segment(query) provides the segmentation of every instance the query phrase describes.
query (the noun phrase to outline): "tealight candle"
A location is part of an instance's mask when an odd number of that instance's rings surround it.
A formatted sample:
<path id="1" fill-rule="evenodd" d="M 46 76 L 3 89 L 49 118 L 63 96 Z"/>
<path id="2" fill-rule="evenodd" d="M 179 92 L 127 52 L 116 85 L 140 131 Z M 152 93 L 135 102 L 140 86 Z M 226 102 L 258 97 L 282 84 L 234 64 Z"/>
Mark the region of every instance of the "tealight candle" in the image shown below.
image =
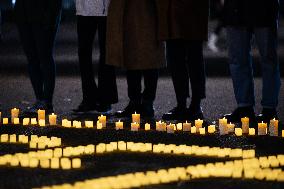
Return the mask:
<path id="1" fill-rule="evenodd" d="M 183 131 L 187 132 L 191 130 L 191 123 L 188 123 L 187 120 L 184 124 L 183 122 Z"/>
<path id="2" fill-rule="evenodd" d="M 7 118 L 3 118 L 3 125 L 7 125 L 9 123 L 9 119 Z"/>
<path id="3" fill-rule="evenodd" d="M 23 125 L 25 126 L 29 125 L 30 121 L 30 118 L 23 118 Z"/>
<path id="4" fill-rule="evenodd" d="M 37 111 L 38 115 L 38 120 L 45 120 L 45 110 L 38 109 L 40 110 Z"/>
<path id="5" fill-rule="evenodd" d="M 234 133 L 235 129 L 235 124 L 230 123 L 228 124 L 227 125 L 228 133 Z"/>
<path id="6" fill-rule="evenodd" d="M 131 123 L 131 131 L 138 131 L 139 127 L 140 127 L 139 124 L 139 123 L 134 122 L 136 123 Z"/>
<path id="7" fill-rule="evenodd" d="M 85 121 L 85 127 L 88 128 L 93 128 L 93 121 Z"/>
<path id="8" fill-rule="evenodd" d="M 35 118 L 31 118 L 31 125 L 37 125 L 37 119 Z"/>
<path id="9" fill-rule="evenodd" d="M 199 120 L 195 120 L 195 123 L 196 131 L 199 132 L 199 129 L 202 128 L 203 122 L 203 120 L 197 119 Z"/>
<path id="10" fill-rule="evenodd" d="M 62 169 L 71 169 L 71 163 L 70 159 L 66 158 L 62 158 L 61 157 L 60 162 Z"/>
<path id="11" fill-rule="evenodd" d="M 101 116 L 98 117 L 98 120 L 101 124 L 102 122 L 102 127 L 105 128 L 106 126 L 106 116 L 101 115 Z"/>
<path id="12" fill-rule="evenodd" d="M 267 124 L 262 122 L 263 123 L 258 123 L 258 135 L 266 135 L 267 133 Z"/>
<path id="13" fill-rule="evenodd" d="M 38 167 L 39 163 L 39 160 L 36 158 L 30 158 L 29 163 L 29 167 L 34 168 Z"/>
<path id="14" fill-rule="evenodd" d="M 0 138 L 0 141 L 4 143 L 4 142 L 8 142 L 9 138 L 9 135 L 7 134 L 2 134 Z"/>
<path id="15" fill-rule="evenodd" d="M 132 123 L 140 123 L 140 114 L 137 114 L 136 111 L 133 115 L 132 113 Z"/>
<path id="16" fill-rule="evenodd" d="M 211 125 L 209 126 L 208 127 L 208 133 L 213 134 L 216 130 L 216 126 L 215 125 Z"/>
<path id="17" fill-rule="evenodd" d="M 149 131 L 151 128 L 150 129 L 150 124 L 146 123 L 145 126 L 145 131 Z"/>
<path id="18" fill-rule="evenodd" d="M 13 122 L 15 126 L 16 125 L 20 124 L 20 122 L 19 118 L 14 118 Z"/>
<path id="19" fill-rule="evenodd" d="M 241 118 L 242 128 L 243 133 L 247 134 L 248 132 L 249 134 L 249 118 L 247 117 L 243 117 L 245 118 Z"/>
<path id="20" fill-rule="evenodd" d="M 45 120 L 41 119 L 39 121 L 39 125 L 40 127 L 44 127 L 45 125 Z"/>
<path id="21" fill-rule="evenodd" d="M 249 128 L 249 134 L 250 136 L 254 136 L 255 134 L 255 129 L 253 128 Z"/>
<path id="22" fill-rule="evenodd" d="M 49 125 L 53 126 L 57 125 L 57 115 L 53 113 L 49 115 Z"/>
<path id="23" fill-rule="evenodd" d="M 183 124 L 182 123 L 178 123 L 176 126 L 176 127 L 178 131 L 182 131 L 183 129 Z"/>
<path id="24" fill-rule="evenodd" d="M 81 166 L 81 159 L 77 158 L 73 158 L 75 159 L 72 159 L 72 168 L 80 168 Z"/>
<path id="25" fill-rule="evenodd" d="M 191 133 L 194 134 L 198 131 L 197 130 L 195 126 L 194 126 L 192 127 L 191 128 Z"/>
<path id="26" fill-rule="evenodd" d="M 119 119 L 119 121 L 115 123 L 116 129 L 116 130 L 120 130 L 123 129 L 123 121 L 122 123 Z"/>
<path id="27" fill-rule="evenodd" d="M 235 132 L 236 136 L 242 136 L 242 128 L 235 128 Z"/>
<path id="28" fill-rule="evenodd" d="M 279 121 L 274 118 L 275 119 L 270 120 L 269 131 L 271 136 L 278 136 L 278 127 Z"/>
<path id="29" fill-rule="evenodd" d="M 200 135 L 205 135 L 206 134 L 205 129 L 206 128 L 199 128 Z"/>
<path id="30" fill-rule="evenodd" d="M 17 142 L 17 138 L 15 134 L 11 134 L 13 135 L 10 135 L 9 140 L 10 143 L 16 143 Z"/>
<path id="31" fill-rule="evenodd" d="M 175 124 L 171 124 L 167 125 L 167 133 L 174 133 L 175 129 Z"/>
<path id="32" fill-rule="evenodd" d="M 18 118 L 19 114 L 19 109 L 15 108 L 11 109 L 11 120 L 13 124 L 14 118 Z"/>
<path id="33" fill-rule="evenodd" d="M 99 121 L 97 121 L 97 129 L 100 130 L 103 128 L 103 124 Z"/>
<path id="34" fill-rule="evenodd" d="M 53 158 L 51 159 L 50 168 L 53 169 L 59 169 L 60 165 L 60 163 L 59 158 Z"/>

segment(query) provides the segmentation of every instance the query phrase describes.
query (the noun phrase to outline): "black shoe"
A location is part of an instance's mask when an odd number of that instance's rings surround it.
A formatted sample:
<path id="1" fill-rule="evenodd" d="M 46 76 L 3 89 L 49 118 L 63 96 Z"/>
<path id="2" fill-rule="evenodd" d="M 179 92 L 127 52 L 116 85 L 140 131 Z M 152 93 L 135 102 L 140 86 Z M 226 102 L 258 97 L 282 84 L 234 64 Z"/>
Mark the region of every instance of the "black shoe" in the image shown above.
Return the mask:
<path id="1" fill-rule="evenodd" d="M 229 122 L 241 122 L 241 118 L 246 117 L 250 118 L 250 122 L 255 122 L 256 119 L 253 107 L 249 107 L 251 106 L 247 107 L 239 107 L 233 111 L 234 112 L 230 114 L 226 114 L 222 117 L 225 117 L 228 121 Z"/>
<path id="2" fill-rule="evenodd" d="M 202 119 L 203 121 L 204 117 L 203 112 L 201 108 L 202 107 L 195 108 L 191 108 L 191 106 L 188 110 L 187 119 L 185 120 L 189 121 L 193 121 L 195 120 Z"/>
<path id="3" fill-rule="evenodd" d="M 141 109 L 141 104 L 135 103 L 131 101 L 129 103 L 123 111 L 120 111 L 116 112 L 115 116 L 118 117 L 131 117 L 133 113 L 140 113 Z"/>
<path id="4" fill-rule="evenodd" d="M 174 108 L 167 113 L 163 114 L 162 119 L 165 120 L 186 120 L 188 111 L 187 110 L 186 108 L 176 107 Z"/>
<path id="5" fill-rule="evenodd" d="M 88 103 L 83 101 L 77 108 L 78 109 L 73 109 L 72 111 L 76 113 L 84 113 L 92 111 L 96 111 L 97 109 L 97 104 L 95 103 Z"/>
<path id="6" fill-rule="evenodd" d="M 154 114 L 154 110 L 153 103 L 142 103 L 140 111 L 140 113 L 143 119 L 144 118 L 153 118 L 155 113 Z"/>
<path id="7" fill-rule="evenodd" d="M 96 111 L 102 114 L 109 114 L 111 112 L 112 108 L 110 104 L 98 104 L 96 107 Z"/>
<path id="8" fill-rule="evenodd" d="M 262 121 L 266 123 L 267 123 L 271 122 L 269 121 L 275 118 L 276 119 L 278 119 L 278 117 L 276 109 L 272 108 L 263 108 L 262 113 L 257 116 L 257 120 L 258 122 L 262 122 Z"/>

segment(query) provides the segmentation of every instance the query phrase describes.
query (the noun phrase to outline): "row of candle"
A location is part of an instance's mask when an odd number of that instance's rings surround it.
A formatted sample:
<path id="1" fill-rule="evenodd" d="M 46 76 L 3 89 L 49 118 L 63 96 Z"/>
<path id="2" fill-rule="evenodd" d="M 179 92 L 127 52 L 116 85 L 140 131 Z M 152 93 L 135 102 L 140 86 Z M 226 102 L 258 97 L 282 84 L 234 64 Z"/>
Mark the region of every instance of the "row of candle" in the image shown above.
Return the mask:
<path id="1" fill-rule="evenodd" d="M 200 164 L 193 166 L 183 167 L 179 167 L 167 169 L 162 169 L 155 171 L 139 172 L 99 178 L 93 179 L 89 179 L 85 181 L 79 181 L 73 184 L 68 184 L 49 186 L 45 186 L 41 189 L 59 189 L 63 188 L 68 189 L 79 188 L 110 189 L 117 188 L 115 189 L 124 188 L 138 188 L 147 186 L 151 185 L 164 184 L 186 180 L 186 181 L 203 178 L 233 178 L 237 179 L 241 178 L 262 180 L 284 182 L 284 172 L 280 169 L 261 169 L 258 165 L 250 168 L 245 167 L 245 165 L 250 164 L 254 165 L 259 160 L 255 157 L 254 159 L 229 161 L 225 162 L 209 163 L 204 165 Z"/>
<path id="2" fill-rule="evenodd" d="M 34 168 L 53 169 L 77 169 L 81 167 L 81 159 L 79 158 L 75 158 L 71 159 L 67 158 L 60 158 L 42 159 L 36 158 L 34 157 L 30 158 L 23 156 L 12 155 L 8 155 L 0 156 L 0 166 L 10 166 L 15 167 Z"/>
<path id="3" fill-rule="evenodd" d="M 36 148 L 43 149 L 47 147 L 49 148 L 61 146 L 61 138 L 56 137 L 52 137 L 48 138 L 47 136 L 43 136 L 31 135 L 31 137 L 25 135 L 7 134 L 1 134 L 0 138 L 0 142 L 3 143 L 16 143 L 29 144 L 29 147 L 32 148 Z"/>

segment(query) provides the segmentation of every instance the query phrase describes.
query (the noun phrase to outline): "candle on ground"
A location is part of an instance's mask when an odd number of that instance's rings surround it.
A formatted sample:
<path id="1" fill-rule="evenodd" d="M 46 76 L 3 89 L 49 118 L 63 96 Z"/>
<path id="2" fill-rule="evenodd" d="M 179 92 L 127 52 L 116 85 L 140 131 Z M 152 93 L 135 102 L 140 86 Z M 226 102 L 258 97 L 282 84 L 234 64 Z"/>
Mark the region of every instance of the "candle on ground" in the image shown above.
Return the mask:
<path id="1" fill-rule="evenodd" d="M 248 132 L 249 134 L 249 118 L 247 117 L 243 117 L 245 118 L 241 118 L 242 128 L 243 133 L 247 134 Z"/>
<path id="2" fill-rule="evenodd" d="M 171 124 L 167 125 L 167 133 L 174 133 L 175 129 L 175 124 Z"/>
<path id="3" fill-rule="evenodd" d="M 139 123 L 134 122 L 136 123 L 131 123 L 131 131 L 138 131 L 139 127 L 140 127 L 139 124 Z"/>
<path id="4" fill-rule="evenodd" d="M 250 136 L 254 136 L 255 134 L 255 129 L 253 128 L 249 128 L 249 134 Z"/>
<path id="5" fill-rule="evenodd" d="M 106 125 L 106 116 L 102 115 L 98 117 L 98 120 L 101 124 L 102 122 L 102 127 L 104 127 L 105 129 Z"/>
<path id="6" fill-rule="evenodd" d="M 35 118 L 31 118 L 31 125 L 37 125 L 37 119 Z"/>
<path id="7" fill-rule="evenodd" d="M 140 123 L 140 114 L 137 114 L 136 111 L 133 115 L 132 113 L 132 123 Z"/>
<path id="8" fill-rule="evenodd" d="M 15 125 L 19 125 L 20 123 L 20 122 L 19 118 L 14 118 L 13 124 L 14 122 Z"/>
<path id="9" fill-rule="evenodd" d="M 206 133 L 205 128 L 199 128 L 200 135 L 205 135 Z"/>
<path id="10" fill-rule="evenodd" d="M 11 120 L 13 124 L 14 118 L 18 118 L 19 114 L 19 109 L 15 108 L 11 109 Z"/>
<path id="11" fill-rule="evenodd" d="M 208 133 L 212 134 L 215 133 L 216 129 L 216 126 L 215 125 L 212 125 L 208 126 Z"/>
<path id="12" fill-rule="evenodd" d="M 195 126 L 194 126 L 192 127 L 191 128 L 191 133 L 194 134 L 198 131 L 197 130 Z"/>
<path id="13" fill-rule="evenodd" d="M 219 127 L 220 135 L 223 135 L 228 134 L 227 119 L 224 117 L 223 119 L 219 119 Z"/>
<path id="14" fill-rule="evenodd" d="M 41 119 L 39 121 L 39 126 L 44 127 L 45 125 L 45 120 Z"/>
<path id="15" fill-rule="evenodd" d="M 3 125 L 7 125 L 9 123 L 9 119 L 7 118 L 3 118 Z"/>
<path id="16" fill-rule="evenodd" d="M 269 128 L 270 136 L 278 136 L 278 127 L 279 121 L 274 118 L 275 119 L 270 120 Z"/>
<path id="17" fill-rule="evenodd" d="M 230 123 L 228 124 L 227 125 L 228 133 L 234 133 L 235 129 L 235 124 Z"/>
<path id="18" fill-rule="evenodd" d="M 176 127 L 178 131 L 182 131 L 183 129 L 183 124 L 182 123 L 178 123 L 176 126 Z"/>
<path id="19" fill-rule="evenodd" d="M 236 136 L 242 136 L 242 128 L 235 128 L 235 132 Z"/>
<path id="20" fill-rule="evenodd" d="M 149 131 L 151 128 L 150 129 L 150 125 L 151 124 L 147 123 L 145 125 L 145 131 Z"/>
<path id="21" fill-rule="evenodd" d="M 199 132 L 199 129 L 202 128 L 203 122 L 203 120 L 197 119 L 199 120 L 195 120 L 195 123 L 196 131 Z"/>
<path id="22" fill-rule="evenodd" d="M 49 123 L 52 127 L 53 126 L 57 125 L 57 115 L 53 113 L 49 115 Z"/>
<path id="23" fill-rule="evenodd" d="M 119 121 L 115 123 L 116 127 L 116 130 L 120 130 L 123 129 L 123 121 L 122 123 L 119 119 Z"/>
<path id="24" fill-rule="evenodd" d="M 262 122 L 263 123 L 258 123 L 258 135 L 266 135 L 267 133 L 267 124 Z"/>
<path id="25" fill-rule="evenodd" d="M 187 120 L 184 124 L 183 122 L 183 131 L 187 132 L 191 130 L 191 123 L 188 123 Z"/>
<path id="26" fill-rule="evenodd" d="M 93 128 L 93 121 L 85 121 L 85 127 L 88 128 Z"/>
<path id="27" fill-rule="evenodd" d="M 40 110 L 37 111 L 38 115 L 38 120 L 45 120 L 45 110 L 38 109 Z"/>
<path id="28" fill-rule="evenodd" d="M 97 121 L 97 129 L 100 130 L 103 128 L 103 124 L 99 121 Z"/>
<path id="29" fill-rule="evenodd" d="M 29 125 L 30 121 L 30 118 L 23 118 L 23 125 L 25 126 Z"/>

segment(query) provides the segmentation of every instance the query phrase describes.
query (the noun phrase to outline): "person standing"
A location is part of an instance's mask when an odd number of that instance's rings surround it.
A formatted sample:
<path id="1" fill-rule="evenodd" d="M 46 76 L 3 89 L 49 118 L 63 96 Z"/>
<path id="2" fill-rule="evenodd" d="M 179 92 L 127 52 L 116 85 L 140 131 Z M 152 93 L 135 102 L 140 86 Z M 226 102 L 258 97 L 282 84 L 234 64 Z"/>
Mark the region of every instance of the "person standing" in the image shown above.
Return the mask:
<path id="1" fill-rule="evenodd" d="M 268 122 L 270 119 L 277 118 L 277 108 L 281 82 L 280 77 L 279 64 L 277 50 L 277 36 L 278 24 L 279 4 L 279 0 L 225 0 L 225 23 L 227 27 L 227 38 L 228 44 L 229 62 L 235 96 L 238 107 L 230 114 L 224 115 L 232 122 L 240 122 L 241 118 L 246 116 L 255 120 L 255 115 L 254 110 L 255 100 L 253 74 L 252 61 L 252 47 L 251 43 L 254 36 L 261 58 L 262 74 L 262 99 L 261 104 L 263 108 L 261 114 L 257 117 L 259 121 L 263 121 Z"/>
<path id="2" fill-rule="evenodd" d="M 177 106 L 168 112 L 164 114 L 162 118 L 165 120 L 194 120 L 199 118 L 203 119 L 203 113 L 201 109 L 201 100 L 205 98 L 205 67 L 203 57 L 203 42 L 208 38 L 208 24 L 209 4 L 208 0 L 156 0 L 158 9 L 159 31 L 158 33 L 159 39 L 167 41 L 166 42 L 167 62 L 170 70 L 176 96 Z M 190 79 L 192 96 L 190 105 L 187 109 L 187 99 L 189 96 L 189 81 Z"/>
<path id="3" fill-rule="evenodd" d="M 74 112 L 86 112 L 90 111 L 107 112 L 111 111 L 111 105 L 118 101 L 117 87 L 116 82 L 115 69 L 113 66 L 107 65 L 105 61 L 106 57 L 106 29 L 109 0 L 76 0 L 77 27 L 78 41 L 78 52 L 80 69 L 82 86 L 83 98 L 82 102 Z M 96 33 L 98 34 L 99 52 L 98 81 L 97 85 L 95 81 L 92 60 L 93 44 Z"/>
<path id="4" fill-rule="evenodd" d="M 62 0 L 16 0 L 15 9 L 16 20 L 20 37 L 28 62 L 29 75 L 36 98 L 35 104 L 26 111 L 32 113 L 36 113 L 38 109 L 45 109 L 48 113 L 53 111 L 53 103 L 52 105 L 55 82 L 55 70 L 56 68 L 53 56 L 53 52 L 57 30 L 60 20 L 62 4 Z"/>
<path id="5" fill-rule="evenodd" d="M 141 114 L 141 116 L 150 118 L 154 117 L 154 112 L 153 103 L 155 99 L 158 79 L 158 69 L 165 66 L 164 43 L 158 40 L 157 35 L 157 11 L 155 1 L 151 0 L 112 0 L 109 9 L 109 13 L 107 39 L 107 64 L 125 68 L 127 79 L 129 103 L 123 111 L 119 111 L 116 115 L 119 117 L 129 117 L 132 113 L 136 112 Z M 143 76 L 144 78 L 144 88 L 143 93 L 141 82 Z"/>

